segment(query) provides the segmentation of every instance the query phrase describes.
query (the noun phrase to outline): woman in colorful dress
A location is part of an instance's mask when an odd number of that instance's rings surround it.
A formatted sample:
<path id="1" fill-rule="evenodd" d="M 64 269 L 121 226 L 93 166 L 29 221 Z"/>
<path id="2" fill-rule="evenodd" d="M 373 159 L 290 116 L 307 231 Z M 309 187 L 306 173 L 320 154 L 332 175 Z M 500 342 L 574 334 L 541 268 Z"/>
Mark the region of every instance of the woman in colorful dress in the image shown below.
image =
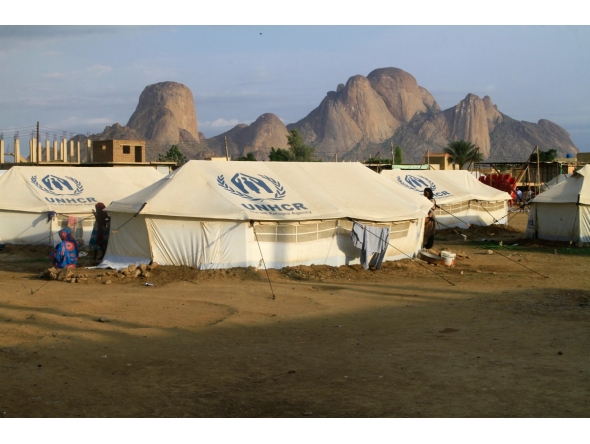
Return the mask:
<path id="1" fill-rule="evenodd" d="M 77 243 L 73 236 L 72 236 L 70 228 L 65 228 L 59 231 L 59 236 L 62 240 L 50 255 L 50 258 L 55 268 L 75 268 L 77 265 L 78 255 L 79 253 Z"/>

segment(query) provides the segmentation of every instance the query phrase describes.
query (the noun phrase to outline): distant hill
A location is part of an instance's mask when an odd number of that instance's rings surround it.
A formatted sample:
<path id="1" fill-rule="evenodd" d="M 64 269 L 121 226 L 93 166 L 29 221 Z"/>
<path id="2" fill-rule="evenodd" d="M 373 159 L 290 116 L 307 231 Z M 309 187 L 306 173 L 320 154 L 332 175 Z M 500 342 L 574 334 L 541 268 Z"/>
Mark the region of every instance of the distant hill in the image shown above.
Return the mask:
<path id="1" fill-rule="evenodd" d="M 319 159 L 364 160 L 371 156 L 391 157 L 391 146 L 402 146 L 404 163 L 421 162 L 426 152 L 440 152 L 452 140 L 467 140 L 477 145 L 486 159 L 496 161 L 525 161 L 537 144 L 541 150 L 555 149 L 560 157 L 579 152 L 568 133 L 555 123 L 542 119 L 536 123 L 517 121 L 499 111 L 488 95 L 482 98 L 470 93 L 455 106 L 442 111 L 434 97 L 424 88 L 420 86 L 412 75 L 398 68 L 381 68 L 373 71 L 366 77 L 358 75 L 349 78 L 346 84 L 339 84 L 335 91 L 330 91 L 317 107 L 300 120 L 287 126 L 273 113 L 263 114 L 250 125 L 240 124 L 220 135 L 207 139 L 198 131 L 193 95 L 189 88 L 176 82 L 164 82 L 147 86 L 141 94 L 138 106 L 125 127 L 118 124 L 106 127 L 102 133 L 91 136 L 94 140 L 103 138 L 146 139 L 148 160 L 152 160 L 176 143 L 189 159 L 211 156 L 225 156 L 226 150 L 232 158 L 252 152 L 258 160 L 267 160 L 271 147 L 286 148 L 288 130 L 295 128 L 301 131 L 306 142 L 315 147 Z"/>

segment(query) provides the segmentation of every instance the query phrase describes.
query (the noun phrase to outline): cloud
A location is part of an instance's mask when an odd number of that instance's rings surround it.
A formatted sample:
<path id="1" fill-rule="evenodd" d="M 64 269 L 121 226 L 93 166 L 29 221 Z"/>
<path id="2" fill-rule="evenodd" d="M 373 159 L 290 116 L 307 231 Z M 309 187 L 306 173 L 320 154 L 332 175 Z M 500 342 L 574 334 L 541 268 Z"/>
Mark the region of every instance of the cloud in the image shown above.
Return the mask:
<path id="1" fill-rule="evenodd" d="M 68 77 L 72 77 L 80 74 L 80 71 L 71 71 L 69 72 L 54 72 L 46 73 L 42 74 L 42 77 L 50 79 L 62 79 Z"/>
<path id="2" fill-rule="evenodd" d="M 43 78 L 54 79 L 71 79 L 82 76 L 93 75 L 97 77 L 109 72 L 113 71 L 113 67 L 106 65 L 97 64 L 83 70 L 75 70 L 64 72 L 51 72 L 42 74 Z"/>
<path id="3" fill-rule="evenodd" d="M 87 72 L 97 74 L 95 75 L 99 76 L 107 72 L 109 72 L 113 70 L 113 68 L 107 65 L 104 65 L 98 64 L 91 67 L 86 70 Z"/>
<path id="4" fill-rule="evenodd" d="M 237 119 L 230 119 L 228 120 L 223 118 L 219 118 L 213 121 L 209 121 L 199 122 L 199 126 L 214 128 L 234 127 L 240 123 L 244 123 L 245 122 L 241 122 Z"/>
<path id="5" fill-rule="evenodd" d="M 153 28 L 149 26 L 65 26 L 27 25 L 25 26 L 0 26 L 0 41 L 9 41 L 13 43 L 41 42 L 51 42 L 75 38 L 87 37 L 89 36 L 94 37 L 103 35 L 110 36 L 119 33 L 131 33 L 144 32 Z"/>

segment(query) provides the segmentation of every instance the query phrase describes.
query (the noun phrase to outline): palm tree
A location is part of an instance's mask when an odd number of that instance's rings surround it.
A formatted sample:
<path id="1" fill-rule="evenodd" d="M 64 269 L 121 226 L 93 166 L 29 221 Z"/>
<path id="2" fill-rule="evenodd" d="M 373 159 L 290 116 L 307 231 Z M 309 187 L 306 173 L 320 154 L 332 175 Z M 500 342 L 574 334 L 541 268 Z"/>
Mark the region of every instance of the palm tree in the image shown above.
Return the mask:
<path id="1" fill-rule="evenodd" d="M 479 151 L 479 147 L 470 142 L 462 140 L 457 141 L 448 142 L 448 146 L 443 149 L 443 152 L 449 154 L 451 162 L 458 165 L 462 169 L 465 164 L 469 162 L 479 162 L 483 160 L 483 155 Z"/>

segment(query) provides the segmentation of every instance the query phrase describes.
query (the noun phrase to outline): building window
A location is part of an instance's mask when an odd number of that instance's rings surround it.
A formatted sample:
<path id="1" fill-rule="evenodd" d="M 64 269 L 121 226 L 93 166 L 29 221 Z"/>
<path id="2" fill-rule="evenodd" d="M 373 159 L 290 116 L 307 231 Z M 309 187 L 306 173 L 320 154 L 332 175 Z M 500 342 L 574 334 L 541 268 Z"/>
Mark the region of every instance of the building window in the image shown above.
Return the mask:
<path id="1" fill-rule="evenodd" d="M 102 145 L 101 148 L 103 151 L 106 150 L 106 145 Z"/>
<path id="2" fill-rule="evenodd" d="M 123 148 L 123 154 L 130 154 L 130 146 L 124 145 Z"/>

